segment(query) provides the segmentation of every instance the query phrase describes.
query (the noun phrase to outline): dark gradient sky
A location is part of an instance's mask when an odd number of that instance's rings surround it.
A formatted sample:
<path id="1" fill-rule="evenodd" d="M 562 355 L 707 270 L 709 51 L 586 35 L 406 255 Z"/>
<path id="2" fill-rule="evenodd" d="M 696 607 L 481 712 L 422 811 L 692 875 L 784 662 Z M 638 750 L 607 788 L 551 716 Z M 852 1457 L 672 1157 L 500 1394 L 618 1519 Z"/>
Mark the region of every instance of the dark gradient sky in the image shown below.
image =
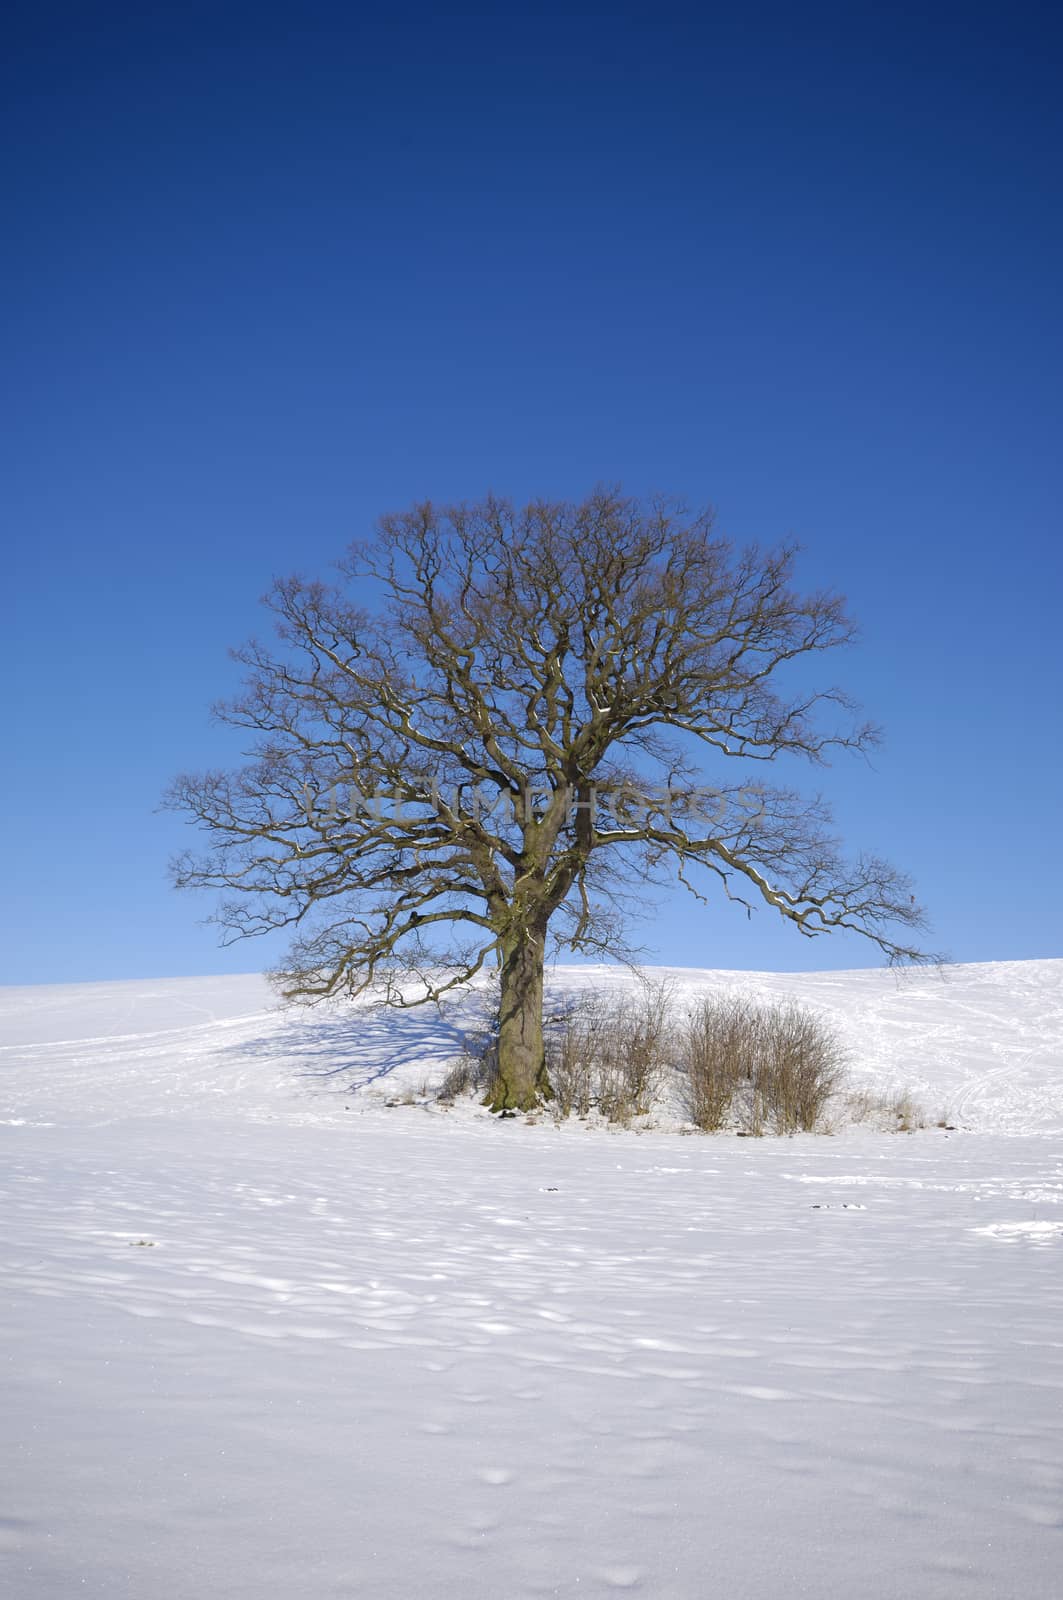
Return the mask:
<path id="1" fill-rule="evenodd" d="M 383 18 L 346 5 L 9 9 L 4 44 L 3 436 L 5 771 L 1 804 L 5 853 L 2 982 L 32 982 L 255 969 L 276 953 L 258 945 L 219 954 L 201 902 L 170 891 L 164 865 L 186 831 L 152 809 L 174 771 L 224 761 L 232 746 L 206 710 L 235 680 L 225 650 L 262 625 L 256 601 L 275 573 L 326 567 L 381 512 L 424 498 L 579 496 L 600 480 L 716 504 L 721 529 L 739 541 L 800 540 L 804 581 L 840 587 L 864 628 L 861 645 L 829 666 L 888 731 L 882 752 L 809 777 L 835 799 L 843 837 L 906 865 L 935 916 L 934 944 L 965 960 L 1061 955 L 1060 722 L 1061 29 L 1046 7 L 664 9 L 580 13 L 409 9 Z M 873 964 L 875 951 L 858 941 L 805 941 L 768 919 L 675 899 L 641 930 L 656 958 L 689 965 L 807 968 Z"/>

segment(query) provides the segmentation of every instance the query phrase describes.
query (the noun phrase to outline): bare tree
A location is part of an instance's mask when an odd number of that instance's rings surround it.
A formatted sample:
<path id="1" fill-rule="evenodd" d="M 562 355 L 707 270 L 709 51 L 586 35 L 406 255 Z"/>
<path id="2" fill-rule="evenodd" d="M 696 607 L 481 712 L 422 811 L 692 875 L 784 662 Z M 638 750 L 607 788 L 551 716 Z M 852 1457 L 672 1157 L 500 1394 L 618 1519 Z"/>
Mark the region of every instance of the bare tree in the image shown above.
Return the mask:
<path id="1" fill-rule="evenodd" d="M 277 583 L 267 601 L 277 617 L 280 652 L 252 643 L 236 654 L 247 670 L 243 694 L 217 709 L 221 719 L 256 735 L 250 763 L 240 771 L 179 777 L 167 800 L 206 829 L 206 853 L 175 862 L 176 884 L 226 891 L 217 917 L 229 940 L 287 927 L 295 937 L 278 983 L 289 998 L 315 999 L 370 990 L 397 1006 L 432 1000 L 497 963 L 501 993 L 495 1109 L 527 1108 L 548 1092 L 541 1021 L 547 934 L 559 948 L 624 955 L 623 930 L 646 888 L 677 879 L 701 899 L 712 885 L 747 908 L 764 903 L 808 937 L 843 928 L 862 933 L 895 962 L 922 959 L 910 936 L 924 922 L 904 877 L 876 857 L 842 860 L 823 803 L 758 781 L 759 765 L 795 755 L 821 765 L 835 749 L 863 750 L 876 740 L 873 728 L 852 725 L 852 705 L 835 687 L 784 694 L 781 681 L 794 663 L 848 643 L 853 631 L 838 596 L 792 590 L 793 550 L 736 552 L 713 533 L 711 515 L 600 490 L 581 504 L 534 502 L 522 510 L 498 499 L 443 509 L 427 503 L 381 520 L 374 541 L 351 548 L 336 587 L 294 578 Z M 719 778 L 709 792 L 695 754 L 709 753 Z M 719 780 L 739 763 L 742 781 Z"/>

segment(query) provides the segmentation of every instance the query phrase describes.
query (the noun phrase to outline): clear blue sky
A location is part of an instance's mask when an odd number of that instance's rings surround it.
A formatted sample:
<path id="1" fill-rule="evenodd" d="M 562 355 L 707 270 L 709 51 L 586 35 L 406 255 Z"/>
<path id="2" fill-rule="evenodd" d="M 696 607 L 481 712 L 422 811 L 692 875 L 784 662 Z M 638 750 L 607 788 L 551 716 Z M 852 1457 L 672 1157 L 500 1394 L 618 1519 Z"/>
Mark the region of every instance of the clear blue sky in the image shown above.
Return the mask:
<path id="1" fill-rule="evenodd" d="M 231 737 L 208 723 L 209 702 L 235 685 L 226 649 L 262 626 L 256 601 L 275 573 L 319 573 L 382 512 L 421 498 L 579 496 L 602 479 L 716 504 L 722 528 L 739 540 L 800 539 L 806 582 L 841 587 L 863 627 L 862 644 L 830 666 L 889 734 L 872 768 L 853 761 L 811 780 L 834 797 L 844 836 L 908 867 L 934 916 L 933 942 L 961 961 L 1062 955 L 1060 808 L 1061 218 L 1060 22 L 1048 6 L 619 8 L 598 14 L 402 8 L 382 19 L 351 5 L 222 4 L 18 6 L 8 14 L 2 96 L 7 167 L 3 264 L 4 848 L 1 982 L 37 982 L 255 970 L 274 953 L 259 944 L 218 951 L 203 901 L 169 889 L 165 861 L 188 831 L 153 808 L 174 772 L 224 761 Z M 796 969 L 874 964 L 864 943 L 803 940 L 768 919 L 676 900 L 641 931 L 660 961 Z"/>

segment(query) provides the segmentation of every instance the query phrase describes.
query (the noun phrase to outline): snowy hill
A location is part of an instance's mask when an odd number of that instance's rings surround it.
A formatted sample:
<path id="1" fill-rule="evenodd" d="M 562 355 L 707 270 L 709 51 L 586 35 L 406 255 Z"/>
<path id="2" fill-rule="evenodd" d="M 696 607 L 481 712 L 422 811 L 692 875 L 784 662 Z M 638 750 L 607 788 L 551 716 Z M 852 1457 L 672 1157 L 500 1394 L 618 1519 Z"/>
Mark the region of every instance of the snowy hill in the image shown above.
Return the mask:
<path id="1" fill-rule="evenodd" d="M 806 975 L 674 973 L 679 998 L 721 985 L 796 996 L 839 1021 L 858 1081 L 916 1092 L 970 1131 L 759 1140 L 502 1123 L 477 1110 L 385 1104 L 397 1089 L 437 1080 L 478 1013 L 476 996 L 446 1013 L 279 1012 L 260 978 L 185 980 L 0 990 L 0 1416 L 0 1591 L 23 1600 L 261 1600 L 262 1595 L 307 1600 L 515 1600 L 637 1593 L 660 1600 L 698 1597 L 965 1600 L 1056 1600 L 1063 1561 L 1063 961 L 963 967 L 899 979 L 884 971 Z M 583 968 L 555 973 L 552 994 L 633 981 L 621 971 Z"/>
<path id="2" fill-rule="evenodd" d="M 0 1118 L 47 1117 L 63 1123 L 162 1114 L 216 1115 L 221 1105 L 238 1115 L 324 1120 L 340 1114 L 335 1091 L 360 1091 L 358 1107 L 437 1080 L 483 1013 L 479 995 L 449 1005 L 441 1017 L 432 1007 L 384 1015 L 342 1005 L 325 1010 L 280 1009 L 265 980 L 254 976 L 0 989 Z M 702 992 L 737 988 L 759 996 L 792 997 L 831 1016 L 847 1048 L 854 1082 L 879 1091 L 910 1089 L 932 1114 L 947 1109 L 950 1119 L 975 1132 L 1063 1133 L 1063 960 L 970 965 L 901 974 L 882 969 L 816 974 L 779 974 L 650 969 L 674 984 L 677 1011 Z M 586 966 L 555 969 L 547 1004 L 587 987 L 621 992 L 635 983 L 626 968 Z"/>

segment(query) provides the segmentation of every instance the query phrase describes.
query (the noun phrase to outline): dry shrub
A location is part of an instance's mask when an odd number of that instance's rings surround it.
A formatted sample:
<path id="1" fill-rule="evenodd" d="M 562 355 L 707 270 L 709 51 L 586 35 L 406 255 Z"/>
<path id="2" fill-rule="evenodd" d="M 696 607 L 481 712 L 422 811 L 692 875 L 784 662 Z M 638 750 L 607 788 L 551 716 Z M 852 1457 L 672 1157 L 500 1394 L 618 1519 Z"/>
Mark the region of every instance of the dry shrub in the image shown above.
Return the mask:
<path id="1" fill-rule="evenodd" d="M 844 1056 L 835 1032 L 826 1020 L 794 1003 L 769 1004 L 741 995 L 706 997 L 691 1015 L 684 1038 L 689 1113 L 696 1126 L 710 1132 L 735 1122 L 741 1132 L 759 1136 L 768 1130 L 782 1134 L 815 1130 L 822 1125 L 824 1111 L 844 1079 Z"/>
<path id="2" fill-rule="evenodd" d="M 646 986 L 641 994 L 614 996 L 595 994 L 583 995 L 555 1022 L 546 1048 L 555 1117 L 586 1116 L 595 1107 L 608 1121 L 623 1123 L 650 1110 L 666 1066 L 670 1028 L 669 992 L 666 985 Z"/>
<path id="3" fill-rule="evenodd" d="M 856 1123 L 867 1123 L 881 1131 L 911 1133 L 928 1126 L 928 1119 L 922 1106 L 908 1089 L 879 1092 L 867 1089 L 859 1089 L 846 1094 L 845 1105 L 849 1121 Z M 952 1127 L 946 1115 L 942 1114 L 938 1127 Z"/>
<path id="4" fill-rule="evenodd" d="M 472 1056 L 467 1054 L 461 1054 L 449 1063 L 443 1079 L 437 1091 L 437 1099 L 447 1104 L 472 1093 L 483 1085 L 482 1064 Z"/>
<path id="5" fill-rule="evenodd" d="M 692 1121 L 703 1131 L 717 1131 L 728 1122 L 738 1091 L 753 1078 L 762 1053 L 759 1014 L 752 1002 L 740 996 L 706 998 L 690 1015 L 684 1038 L 684 1054 L 688 1077 L 688 1109 Z"/>
<path id="6" fill-rule="evenodd" d="M 911 1133 L 927 1126 L 927 1116 L 922 1106 L 908 1090 L 894 1094 L 889 1102 L 889 1110 L 897 1132 Z"/>
<path id="7" fill-rule="evenodd" d="M 556 1020 L 555 1030 L 547 1046 L 548 1073 L 553 1094 L 551 1106 L 558 1120 L 571 1116 L 586 1117 L 594 1104 L 593 1063 L 595 1052 L 596 1020 L 591 1005 L 585 1002 L 571 1008 L 564 1016 Z"/>
<path id="8" fill-rule="evenodd" d="M 845 1120 L 854 1123 L 871 1123 L 877 1120 L 885 1103 L 882 1097 L 869 1089 L 861 1087 L 849 1090 L 844 1099 L 844 1110 Z"/>
<path id="9" fill-rule="evenodd" d="M 768 1054 L 760 1084 L 760 1091 L 771 1123 L 777 1132 L 814 1131 L 819 1124 L 829 1101 L 841 1086 L 845 1069 L 844 1054 L 834 1029 L 824 1018 L 793 1003 L 772 1010 L 767 1026 Z"/>
<path id="10" fill-rule="evenodd" d="M 497 1074 L 497 1031 L 486 1027 L 479 1032 L 471 1035 L 466 1039 L 464 1051 L 450 1063 L 437 1093 L 437 1100 L 448 1104 L 463 1096 L 490 1092 Z"/>

